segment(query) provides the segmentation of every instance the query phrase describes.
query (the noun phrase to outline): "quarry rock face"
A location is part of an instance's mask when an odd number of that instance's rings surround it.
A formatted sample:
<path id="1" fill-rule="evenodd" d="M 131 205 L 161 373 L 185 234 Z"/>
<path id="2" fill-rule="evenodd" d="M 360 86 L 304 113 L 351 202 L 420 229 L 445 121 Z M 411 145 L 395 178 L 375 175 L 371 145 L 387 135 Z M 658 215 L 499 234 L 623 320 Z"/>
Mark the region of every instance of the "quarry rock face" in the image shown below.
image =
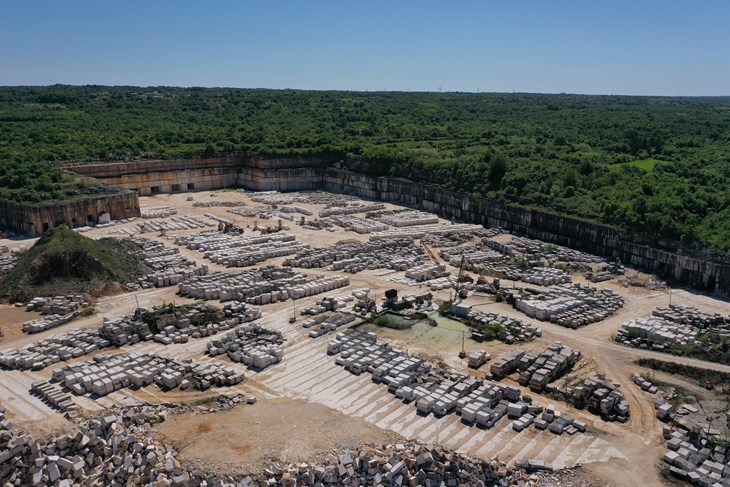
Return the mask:
<path id="1" fill-rule="evenodd" d="M 236 185 L 254 191 L 280 191 L 321 190 L 410 205 L 451 218 L 525 234 L 534 238 L 600 255 L 619 257 L 622 261 L 658 274 L 686 282 L 697 288 L 730 292 L 730 258 L 725 254 L 707 252 L 699 253 L 686 250 L 669 251 L 651 247 L 648 237 L 627 232 L 610 226 L 584 221 L 576 217 L 561 216 L 544 211 L 505 204 L 482 197 L 450 190 L 434 185 L 396 178 L 382 177 L 330 168 L 326 159 L 286 158 L 264 158 L 230 154 L 225 156 L 182 160 L 87 164 L 70 168 L 78 173 L 100 179 L 105 183 L 136 191 L 141 195 L 170 192 L 217 189 Z M 8 226 L 9 216 L 4 220 L 0 209 L 0 223 Z M 116 218 L 114 211 L 110 211 L 112 219 Z"/>

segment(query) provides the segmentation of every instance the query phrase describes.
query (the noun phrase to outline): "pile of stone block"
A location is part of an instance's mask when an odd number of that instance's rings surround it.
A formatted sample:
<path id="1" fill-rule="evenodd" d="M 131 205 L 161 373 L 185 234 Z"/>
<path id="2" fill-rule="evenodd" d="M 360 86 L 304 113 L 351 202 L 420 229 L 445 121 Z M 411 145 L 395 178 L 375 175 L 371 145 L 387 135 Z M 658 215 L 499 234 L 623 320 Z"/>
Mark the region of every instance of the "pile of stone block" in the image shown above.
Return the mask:
<path id="1" fill-rule="evenodd" d="M 38 342 L 26 345 L 17 350 L 9 349 L 0 351 L 0 366 L 8 369 L 23 370 L 40 370 L 58 362 L 70 360 L 111 346 L 110 342 L 100 336 L 98 330 L 92 330 L 85 328 L 78 328 L 63 334 L 54 335 Z"/>
<path id="2" fill-rule="evenodd" d="M 405 272 L 405 277 L 413 280 L 417 282 L 421 282 L 439 278 L 449 274 L 443 266 L 433 263 L 426 263 L 417 265 L 409 269 Z"/>
<path id="3" fill-rule="evenodd" d="M 338 312 L 326 315 L 320 315 L 314 318 L 303 321 L 303 327 L 308 328 L 315 327 L 310 332 L 308 336 L 311 338 L 318 338 L 318 337 L 335 331 L 339 328 L 354 322 L 356 320 L 356 316 L 345 313 Z"/>
<path id="4" fill-rule="evenodd" d="M 650 381 L 645 379 L 638 373 L 634 373 L 632 376 L 632 381 L 644 391 L 650 394 L 656 394 L 659 388 Z"/>
<path id="5" fill-rule="evenodd" d="M 481 226 L 472 224 L 451 224 L 447 225 L 435 224 L 421 225 L 410 227 L 404 227 L 393 230 L 387 230 L 376 232 L 372 232 L 368 239 L 372 241 L 394 239 L 422 239 L 427 236 L 451 234 L 466 233 L 471 233 L 484 229 Z"/>
<path id="6" fill-rule="evenodd" d="M 164 326 L 159 328 L 154 334 L 148 323 L 148 317 L 160 312 L 163 308 L 155 308 L 151 310 L 141 309 L 131 315 L 120 317 L 104 317 L 102 325 L 99 330 L 99 335 L 116 346 L 121 346 L 128 343 L 151 340 L 167 345 L 174 343 L 187 343 L 189 339 L 196 339 L 210 336 L 237 326 L 242 323 L 254 321 L 262 315 L 257 308 L 247 307 L 245 303 L 233 302 L 226 304 L 223 311 L 225 318 L 219 317 L 209 322 L 203 323 L 196 317 L 210 314 L 218 315 L 221 311 L 204 304 L 176 307 L 175 312 L 165 315 Z"/>
<path id="7" fill-rule="evenodd" d="M 338 297 L 328 296 L 318 300 L 312 305 L 301 309 L 300 314 L 303 315 L 309 315 L 316 316 L 331 311 L 335 311 L 346 307 L 348 303 L 354 301 L 355 297 L 351 295 L 349 296 L 340 296 Z M 358 291 L 356 289 L 353 293 Z M 307 327 L 306 323 L 304 327 Z"/>
<path id="8" fill-rule="evenodd" d="M 255 206 L 251 207 L 245 206 L 242 206 L 227 210 L 227 212 L 236 215 L 244 217 L 255 217 L 263 219 L 268 219 L 272 217 L 274 210 L 271 206 Z"/>
<path id="9" fill-rule="evenodd" d="M 502 263 L 498 264 L 487 264 L 479 269 L 491 275 L 499 276 L 503 279 L 508 280 L 524 282 L 530 284 L 544 286 L 551 286 L 559 284 L 567 284 L 571 282 L 571 277 L 564 271 L 560 269 L 552 267 L 522 267 L 514 263 Z"/>
<path id="10" fill-rule="evenodd" d="M 553 261 L 592 263 L 600 263 L 605 261 L 600 257 L 596 256 L 558 245 L 524 237 L 514 236 L 506 245 L 515 252 L 526 256 L 530 259 L 547 259 Z"/>
<path id="11" fill-rule="evenodd" d="M 347 230 L 362 234 L 366 234 L 388 230 L 389 226 L 383 223 L 349 215 L 339 215 L 330 217 L 326 220 L 332 223 Z"/>
<path id="12" fill-rule="evenodd" d="M 395 227 L 404 227 L 437 224 L 439 221 L 437 215 L 416 210 L 402 209 L 396 209 L 392 210 L 388 210 L 366 213 L 367 218 L 374 219 Z"/>
<path id="13" fill-rule="evenodd" d="M 543 410 L 541 406 L 533 406 L 520 401 L 521 397 L 520 388 L 495 384 L 485 384 L 483 380 L 467 375 L 451 372 L 435 367 L 431 363 L 409 356 L 401 350 L 384 343 L 378 343 L 375 335 L 351 329 L 337 335 L 336 339 L 328 345 L 328 354 L 338 355 L 336 363 L 357 376 L 365 372 L 371 373 L 373 382 L 387 384 L 389 392 L 405 402 L 412 403 L 421 415 L 432 414 L 439 416 L 455 413 L 461 415 L 463 423 L 489 428 L 507 414 L 514 419 L 522 421 L 523 429 L 533 423 L 527 415 L 535 416 Z"/>
<path id="14" fill-rule="evenodd" d="M 148 267 L 151 268 L 153 272 L 126 285 L 129 290 L 145 289 L 155 287 L 164 287 L 178 284 L 194 276 L 205 275 L 208 271 L 207 265 L 200 266 L 181 255 L 178 248 L 166 246 L 162 243 L 139 237 L 132 237 L 126 240 L 137 246 L 139 250 L 132 254 Z"/>
<path id="15" fill-rule="evenodd" d="M 505 343 L 510 344 L 517 342 L 523 342 L 533 338 L 542 336 L 542 331 L 540 327 L 535 327 L 528 323 L 509 317 L 490 312 L 470 311 L 466 317 L 467 322 L 478 328 L 480 324 L 484 326 L 497 324 L 506 332 L 506 336 L 498 336 L 497 338 Z M 480 336 L 479 332 L 472 330 L 472 338 L 478 341 Z"/>
<path id="16" fill-rule="evenodd" d="M 78 414 L 78 407 L 71 397 L 71 394 L 62 391 L 48 381 L 35 381 L 31 387 L 31 392 L 37 395 L 54 408 L 64 413 L 67 418 L 72 419 L 76 418 Z"/>
<path id="17" fill-rule="evenodd" d="M 258 269 L 251 269 L 237 273 L 215 273 L 211 275 L 196 277 L 180 284 L 180 294 L 186 296 L 197 299 L 226 301 L 235 300 L 257 305 L 263 305 L 291 299 L 300 299 L 306 297 L 328 292 L 349 285 L 349 278 L 341 276 L 323 276 L 311 278 L 303 274 L 293 272 L 289 267 L 268 266 Z"/>
<path id="18" fill-rule="evenodd" d="M 61 295 L 53 297 L 35 297 L 26 304 L 27 311 L 36 311 L 42 314 L 51 314 L 64 315 L 78 310 L 88 306 L 90 304 L 85 300 L 83 295 Z"/>
<path id="19" fill-rule="evenodd" d="M 293 205 L 291 206 L 283 206 L 279 208 L 279 211 L 286 213 L 296 213 L 307 216 L 312 216 L 314 212 L 308 209 L 298 206 Z"/>
<path id="20" fill-rule="evenodd" d="M 189 216 L 173 216 L 160 220 L 147 220 L 137 223 L 138 227 L 141 233 L 150 232 L 182 231 L 185 230 L 202 229 L 215 226 L 215 224 L 199 217 Z"/>
<path id="21" fill-rule="evenodd" d="M 672 305 L 668 307 L 660 307 L 654 310 L 651 317 L 645 318 L 639 318 L 623 323 L 617 333 L 616 340 L 627 345 L 645 348 L 650 346 L 653 350 L 666 351 L 669 345 L 692 346 L 706 348 L 719 345 L 724 339 L 730 339 L 730 316 L 723 316 L 719 314 L 710 315 L 690 306 Z M 701 334 L 707 335 L 704 342 L 699 339 Z M 711 329 L 711 333 L 706 332 Z"/>
<path id="22" fill-rule="evenodd" d="M 386 205 L 378 203 L 372 204 L 354 204 L 346 206 L 333 206 L 319 210 L 319 217 L 326 217 L 344 215 L 348 215 L 358 213 L 371 212 L 384 209 Z"/>
<path id="23" fill-rule="evenodd" d="M 351 273 L 356 273 L 368 269 L 379 269 L 406 270 L 424 261 L 424 251 L 410 240 L 394 240 L 381 242 L 362 242 L 342 244 L 331 247 L 310 249 L 300 252 L 293 257 L 285 261 L 284 265 L 303 268 L 319 268 L 328 267 L 332 270 L 339 270 Z"/>
<path id="24" fill-rule="evenodd" d="M 209 201 L 203 202 L 199 201 L 195 201 L 192 206 L 195 207 L 209 208 L 214 207 L 226 207 L 233 208 L 237 207 L 246 206 L 246 203 L 238 201 L 217 200 L 219 201 Z"/>
<path id="25" fill-rule="evenodd" d="M 622 297 L 610 289 L 598 290 L 590 286 L 578 284 L 562 284 L 535 295 L 517 298 L 515 302 L 515 307 L 530 317 L 543 321 L 549 321 L 565 327 L 575 329 L 581 326 L 601 321 L 612 315 L 625 304 Z"/>
<path id="26" fill-rule="evenodd" d="M 520 361 L 525 354 L 525 350 L 518 348 L 514 348 L 509 350 L 506 354 L 498 358 L 495 362 L 491 364 L 489 378 L 499 380 L 508 375 L 516 371 L 517 371 Z"/>
<path id="27" fill-rule="evenodd" d="M 480 228 L 473 231 L 450 234 L 442 234 L 428 235 L 423 239 L 430 247 L 437 248 L 444 248 L 455 247 L 465 243 L 474 238 L 482 238 L 485 234 L 485 229 Z"/>
<path id="28" fill-rule="evenodd" d="M 182 360 L 141 353 L 131 353 L 116 355 L 96 355 L 89 361 L 53 370 L 52 380 L 58 382 L 75 394 L 80 395 L 91 394 L 95 396 L 104 396 L 126 387 L 139 388 L 155 383 L 164 390 L 193 387 L 200 390 L 205 390 L 213 386 L 223 387 L 238 384 L 244 380 L 244 374 L 231 367 L 210 363 L 195 363 L 189 360 Z"/>
<path id="29" fill-rule="evenodd" d="M 504 260 L 504 256 L 501 254 L 492 250 L 484 249 L 482 245 L 480 244 L 463 247 L 448 248 L 440 251 L 439 254 L 441 258 L 449 262 L 449 264 L 456 267 L 460 267 L 463 255 L 469 260 L 464 262 L 464 268 L 469 271 L 480 272 L 487 264 L 495 262 L 500 262 Z M 464 235 L 470 235 L 467 231 Z"/>
<path id="30" fill-rule="evenodd" d="M 664 433 L 667 450 L 663 457 L 663 461 L 669 468 L 672 475 L 695 486 L 725 487 L 730 484 L 730 451 L 720 446 L 713 447 L 706 439 L 706 429 L 699 427 L 688 430 L 678 427 L 673 429 L 665 428 Z"/>
<path id="31" fill-rule="evenodd" d="M 18 254 L 12 254 L 8 255 L 4 255 L 0 256 L 0 276 L 1 276 L 13 269 L 17 265 Z"/>
<path id="32" fill-rule="evenodd" d="M 72 314 L 65 315 L 56 314 L 52 314 L 47 316 L 25 322 L 22 326 L 23 331 L 29 334 L 37 333 L 60 326 L 70 321 L 75 316 Z"/>
<path id="33" fill-rule="evenodd" d="M 296 242 L 295 236 L 281 232 L 276 233 L 245 236 L 240 234 L 215 231 L 177 237 L 174 242 L 178 245 L 185 246 L 189 249 L 196 250 L 202 253 L 204 258 L 217 264 L 229 267 L 244 267 L 253 265 L 268 259 L 295 254 L 308 249 L 309 245 Z"/>
<path id="34" fill-rule="evenodd" d="M 606 421 L 613 421 L 626 422 L 629 417 L 629 403 L 624 399 L 620 389 L 620 385 L 611 381 L 606 379 L 605 374 L 600 373 L 595 376 L 585 379 L 582 383 L 571 390 L 569 395 L 574 406 L 579 408 L 586 407 L 591 413 L 599 415 Z"/>
<path id="35" fill-rule="evenodd" d="M 518 363 L 518 370 L 520 371 L 519 380 L 520 385 L 525 386 L 529 386 L 532 391 L 541 392 L 550 383 L 556 380 L 570 371 L 581 356 L 580 350 L 570 348 L 564 345 L 560 342 L 553 342 L 543 352 L 538 352 L 534 350 L 527 353 L 521 357 Z"/>
<path id="36" fill-rule="evenodd" d="M 284 339 L 280 332 L 272 331 L 257 325 L 249 325 L 228 333 L 224 336 L 206 343 L 206 352 L 211 356 L 216 356 L 226 354 L 231 361 L 244 364 L 255 370 L 263 370 L 269 366 L 280 362 L 283 356 L 282 344 Z"/>
<path id="37" fill-rule="evenodd" d="M 166 218 L 177 214 L 177 209 L 167 206 L 151 206 L 141 205 L 140 210 L 141 217 L 147 219 L 162 218 Z"/>
<path id="38" fill-rule="evenodd" d="M 467 361 L 468 367 L 475 369 L 479 368 L 483 365 L 491 358 L 491 354 L 483 350 L 472 350 L 467 356 Z"/>

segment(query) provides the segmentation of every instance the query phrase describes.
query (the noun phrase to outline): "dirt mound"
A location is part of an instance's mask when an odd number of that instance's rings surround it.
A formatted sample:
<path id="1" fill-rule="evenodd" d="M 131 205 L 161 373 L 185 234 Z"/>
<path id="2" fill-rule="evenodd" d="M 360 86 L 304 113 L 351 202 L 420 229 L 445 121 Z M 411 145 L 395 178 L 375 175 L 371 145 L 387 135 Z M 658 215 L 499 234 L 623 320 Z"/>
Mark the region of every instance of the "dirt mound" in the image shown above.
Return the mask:
<path id="1" fill-rule="evenodd" d="M 110 238 L 96 240 L 90 239 L 73 231 L 63 225 L 45 232 L 31 249 L 21 255 L 15 268 L 0 278 L 0 296 L 6 300 L 19 301 L 26 300 L 34 296 L 89 292 L 95 294 L 100 290 L 114 288 L 114 283 L 124 283 L 132 281 L 148 272 L 148 268 L 127 252 L 134 244 Z"/>

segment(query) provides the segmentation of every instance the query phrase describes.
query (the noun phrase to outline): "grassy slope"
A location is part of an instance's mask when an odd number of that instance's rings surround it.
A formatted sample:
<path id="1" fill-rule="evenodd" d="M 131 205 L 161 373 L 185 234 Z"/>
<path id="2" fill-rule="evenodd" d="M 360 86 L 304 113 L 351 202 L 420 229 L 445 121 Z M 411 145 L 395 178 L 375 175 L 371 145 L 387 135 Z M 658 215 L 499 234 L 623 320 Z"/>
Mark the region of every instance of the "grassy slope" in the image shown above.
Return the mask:
<path id="1" fill-rule="evenodd" d="M 0 279 L 0 297 L 14 301 L 25 300 L 35 296 L 90 292 L 102 289 L 107 283 L 114 282 L 122 284 L 133 280 L 147 272 L 147 268 L 130 255 L 125 249 L 133 244 L 109 238 L 94 240 L 72 231 L 64 226 L 45 232 L 32 248 L 22 254 L 15 268 Z"/>

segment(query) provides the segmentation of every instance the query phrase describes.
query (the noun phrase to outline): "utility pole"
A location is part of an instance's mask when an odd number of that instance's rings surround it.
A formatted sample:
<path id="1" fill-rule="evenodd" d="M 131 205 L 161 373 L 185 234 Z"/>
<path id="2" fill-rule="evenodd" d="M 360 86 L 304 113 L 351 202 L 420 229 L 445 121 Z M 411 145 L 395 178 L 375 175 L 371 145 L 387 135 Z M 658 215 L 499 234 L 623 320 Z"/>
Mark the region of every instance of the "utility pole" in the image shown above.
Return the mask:
<path id="1" fill-rule="evenodd" d="M 137 310 L 138 312 L 140 307 L 139 305 L 137 297 L 137 293 L 134 294 L 134 295 L 136 303 Z"/>
<path id="2" fill-rule="evenodd" d="M 671 308 L 672 300 L 672 290 L 670 287 L 669 292 L 669 305 Z"/>
<path id="3" fill-rule="evenodd" d="M 459 354 L 459 358 L 462 359 L 466 356 L 465 351 L 465 332 L 466 331 L 462 330 L 462 348 L 460 353 Z"/>

